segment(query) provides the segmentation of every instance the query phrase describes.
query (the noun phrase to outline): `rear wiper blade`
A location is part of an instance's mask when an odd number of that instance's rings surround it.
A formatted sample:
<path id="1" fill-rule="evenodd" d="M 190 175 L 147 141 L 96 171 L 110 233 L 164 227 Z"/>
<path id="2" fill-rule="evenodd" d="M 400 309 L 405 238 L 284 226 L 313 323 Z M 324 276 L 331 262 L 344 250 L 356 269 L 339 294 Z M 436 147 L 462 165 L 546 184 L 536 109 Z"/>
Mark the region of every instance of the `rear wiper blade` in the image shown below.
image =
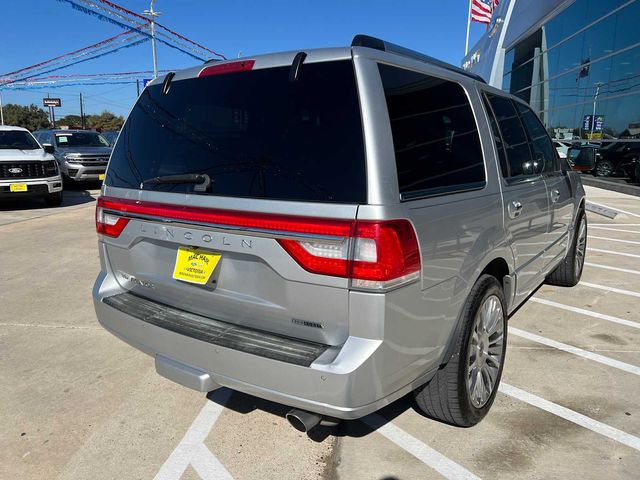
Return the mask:
<path id="1" fill-rule="evenodd" d="M 196 184 L 194 187 L 194 191 L 201 192 L 206 192 L 209 188 L 211 184 L 211 178 L 206 174 L 180 174 L 176 175 L 170 175 L 155 177 L 150 179 L 144 180 L 141 184 L 140 188 L 143 189 L 144 184 Z"/>

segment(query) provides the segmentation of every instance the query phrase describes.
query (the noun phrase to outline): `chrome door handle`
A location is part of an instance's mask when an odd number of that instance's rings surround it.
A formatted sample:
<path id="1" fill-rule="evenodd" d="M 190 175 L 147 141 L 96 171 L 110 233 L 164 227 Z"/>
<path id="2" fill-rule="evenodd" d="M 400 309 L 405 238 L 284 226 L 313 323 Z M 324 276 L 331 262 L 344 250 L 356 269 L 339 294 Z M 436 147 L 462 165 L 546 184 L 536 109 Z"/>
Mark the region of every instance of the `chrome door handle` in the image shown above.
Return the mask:
<path id="1" fill-rule="evenodd" d="M 560 197 L 560 193 L 559 190 L 555 189 L 551 191 L 551 195 L 550 193 L 552 203 L 556 203 Z"/>
<path id="2" fill-rule="evenodd" d="M 518 217 L 521 214 L 523 207 L 522 203 L 519 201 L 513 201 L 508 204 L 508 212 L 511 219 Z"/>

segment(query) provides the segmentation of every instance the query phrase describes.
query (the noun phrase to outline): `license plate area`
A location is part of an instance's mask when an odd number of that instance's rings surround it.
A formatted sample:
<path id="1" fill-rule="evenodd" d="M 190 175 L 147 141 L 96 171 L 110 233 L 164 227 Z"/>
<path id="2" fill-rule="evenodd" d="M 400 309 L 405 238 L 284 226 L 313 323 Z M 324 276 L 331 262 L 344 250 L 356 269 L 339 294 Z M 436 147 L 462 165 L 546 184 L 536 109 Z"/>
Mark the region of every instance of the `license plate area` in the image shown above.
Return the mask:
<path id="1" fill-rule="evenodd" d="M 10 189 L 9 187 L 10 192 L 24 192 L 28 191 L 28 189 L 27 184 L 21 184 L 18 183 L 14 184 L 10 184 Z"/>
<path id="2" fill-rule="evenodd" d="M 222 256 L 220 253 L 213 252 L 198 248 L 188 247 L 179 247 L 176 254 L 176 259 L 173 274 L 173 279 L 189 283 L 200 285 L 206 285 L 210 280 Z"/>

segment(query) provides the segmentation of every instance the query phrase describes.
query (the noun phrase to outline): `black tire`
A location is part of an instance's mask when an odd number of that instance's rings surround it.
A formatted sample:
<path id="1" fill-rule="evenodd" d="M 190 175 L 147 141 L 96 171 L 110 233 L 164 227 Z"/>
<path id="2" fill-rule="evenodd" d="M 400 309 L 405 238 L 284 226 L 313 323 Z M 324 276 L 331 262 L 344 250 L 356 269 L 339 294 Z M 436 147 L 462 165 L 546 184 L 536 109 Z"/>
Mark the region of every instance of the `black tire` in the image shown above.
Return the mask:
<path id="1" fill-rule="evenodd" d="M 604 177 L 608 177 L 613 175 L 615 170 L 615 166 L 611 161 L 607 160 L 599 160 L 596 164 L 595 172 L 596 176 Z"/>
<path id="2" fill-rule="evenodd" d="M 577 217 L 571 246 L 565 258 L 557 268 L 547 276 L 546 283 L 557 286 L 568 287 L 574 287 L 580 280 L 584 264 L 584 256 L 586 252 L 587 236 L 587 219 L 584 210 L 581 210 Z M 584 222 L 584 226 L 583 245 L 579 249 L 578 245 L 581 235 L 582 222 Z M 579 258 L 579 251 L 582 250 L 582 258 Z"/>
<path id="3" fill-rule="evenodd" d="M 49 207 L 59 207 L 62 205 L 63 199 L 63 195 L 62 191 L 59 192 L 51 193 L 46 196 L 44 200 L 45 200 L 46 205 Z"/>
<path id="4" fill-rule="evenodd" d="M 417 389 L 414 393 L 416 402 L 421 411 L 433 419 L 458 427 L 470 427 L 480 422 L 489 411 L 497 393 L 503 369 L 507 342 L 507 327 L 506 304 L 502 287 L 500 283 L 494 276 L 484 274 L 480 277 L 471 290 L 460 317 L 461 327 L 452 355 L 445 366 L 441 367 L 429 383 Z M 496 378 L 495 384 L 486 402 L 479 409 L 473 404 L 467 383 L 469 372 L 468 360 L 472 334 L 474 330 L 474 322 L 479 309 L 489 297 L 494 295 L 498 298 L 502 309 L 502 344 L 501 359 Z"/>

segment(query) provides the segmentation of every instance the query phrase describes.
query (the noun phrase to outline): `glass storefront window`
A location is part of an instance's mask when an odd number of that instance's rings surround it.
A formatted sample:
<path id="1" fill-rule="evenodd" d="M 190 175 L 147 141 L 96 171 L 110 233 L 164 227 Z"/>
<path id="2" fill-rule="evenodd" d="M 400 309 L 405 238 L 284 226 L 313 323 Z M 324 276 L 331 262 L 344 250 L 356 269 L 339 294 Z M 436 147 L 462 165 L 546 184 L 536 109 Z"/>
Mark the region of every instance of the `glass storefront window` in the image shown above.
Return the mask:
<path id="1" fill-rule="evenodd" d="M 597 90 L 596 115 L 605 115 L 603 139 L 640 137 L 640 24 L 640 0 L 630 3 L 626 0 L 577 0 L 531 36 L 521 42 L 506 54 L 503 88 L 530 103 L 551 133 L 558 131 L 559 139 L 574 135 L 583 139 L 588 138 L 590 133 L 582 130 L 584 115 L 592 115 L 595 96 Z M 615 13 L 610 12 L 627 3 L 625 7 Z M 509 73 L 512 64 L 518 65 Z M 626 51 L 619 51 L 630 47 L 634 47 Z M 532 59 L 534 53 L 540 55 Z"/>

